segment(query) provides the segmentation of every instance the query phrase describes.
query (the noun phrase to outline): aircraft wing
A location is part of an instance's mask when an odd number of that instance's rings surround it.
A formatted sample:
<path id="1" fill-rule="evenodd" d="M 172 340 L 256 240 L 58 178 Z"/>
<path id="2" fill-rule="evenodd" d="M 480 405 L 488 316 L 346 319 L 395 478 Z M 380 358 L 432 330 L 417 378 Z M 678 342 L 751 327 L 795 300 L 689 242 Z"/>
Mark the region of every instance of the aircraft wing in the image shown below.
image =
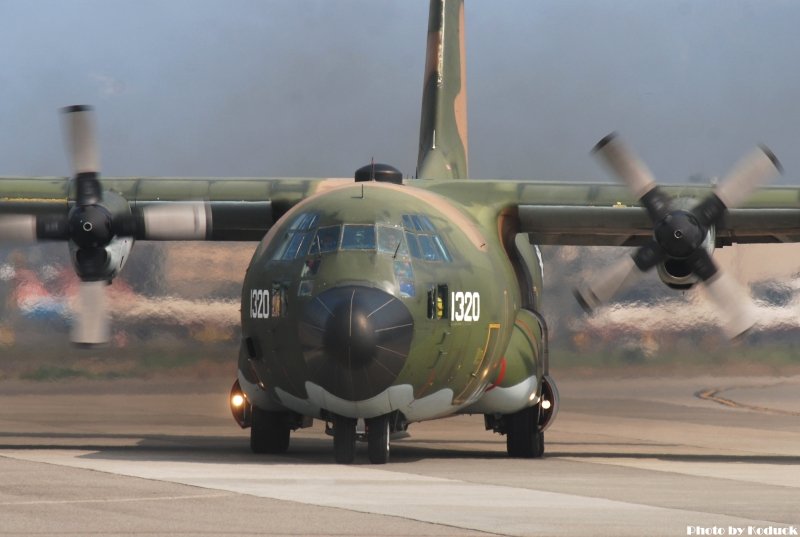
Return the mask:
<path id="1" fill-rule="evenodd" d="M 484 215 L 488 206 L 495 215 L 503 211 L 517 215 L 520 232 L 528 233 L 535 244 L 637 246 L 645 243 L 652 235 L 652 225 L 646 212 L 623 185 L 581 182 L 496 180 L 443 181 L 411 180 L 409 184 L 436 192 Z M 202 200 L 210 206 L 212 217 L 212 240 L 233 241 L 258 241 L 287 210 L 304 198 L 353 181 L 348 179 L 298 178 L 103 178 L 104 187 L 125 197 L 135 215 L 148 206 L 177 201 Z M 741 207 L 730 209 L 716 228 L 717 246 L 742 243 L 800 242 L 800 187 L 769 187 L 758 190 Z M 8 178 L 0 178 L 0 214 L 38 214 L 66 211 L 75 198 L 69 178 Z M 665 192 L 678 199 L 704 199 L 712 190 L 711 186 L 661 186 Z"/>
<path id="2" fill-rule="evenodd" d="M 120 195 L 127 200 L 134 214 L 140 214 L 145 207 L 176 201 L 203 201 L 209 206 L 212 217 L 210 240 L 259 241 L 274 222 L 292 206 L 305 197 L 350 180 L 332 179 L 269 178 L 103 178 L 103 187 Z M 46 177 L 34 178 L 0 177 L 0 214 L 48 214 L 65 213 L 75 201 L 74 182 L 67 178 Z"/>
<path id="3" fill-rule="evenodd" d="M 529 234 L 534 244 L 634 246 L 642 245 L 653 236 L 653 227 L 646 211 L 624 186 L 615 184 L 564 182 L 538 182 L 495 180 L 471 180 L 454 183 L 414 181 L 428 188 L 476 209 L 487 204 L 495 206 L 496 210 L 516 213 L 519 223 L 519 231 Z M 716 246 L 744 243 L 800 242 L 800 187 L 770 187 L 758 190 L 740 208 L 731 208 L 716 227 Z M 662 190 L 676 198 L 701 201 L 712 192 L 712 186 L 661 186 Z"/>

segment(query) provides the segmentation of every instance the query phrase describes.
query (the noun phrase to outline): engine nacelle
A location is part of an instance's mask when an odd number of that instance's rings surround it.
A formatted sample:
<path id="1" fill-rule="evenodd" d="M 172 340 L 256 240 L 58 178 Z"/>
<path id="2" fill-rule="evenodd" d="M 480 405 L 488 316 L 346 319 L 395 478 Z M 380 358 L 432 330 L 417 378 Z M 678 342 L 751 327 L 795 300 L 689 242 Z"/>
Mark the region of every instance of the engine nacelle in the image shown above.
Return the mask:
<path id="1" fill-rule="evenodd" d="M 700 281 L 692 271 L 690 265 L 686 259 L 676 259 L 672 258 L 665 261 L 657 265 L 657 272 L 661 280 L 668 286 L 673 289 L 680 290 L 685 290 L 690 288 Z M 706 249 L 709 255 L 713 255 L 715 247 L 715 230 L 712 226 L 708 231 L 701 247 Z"/>

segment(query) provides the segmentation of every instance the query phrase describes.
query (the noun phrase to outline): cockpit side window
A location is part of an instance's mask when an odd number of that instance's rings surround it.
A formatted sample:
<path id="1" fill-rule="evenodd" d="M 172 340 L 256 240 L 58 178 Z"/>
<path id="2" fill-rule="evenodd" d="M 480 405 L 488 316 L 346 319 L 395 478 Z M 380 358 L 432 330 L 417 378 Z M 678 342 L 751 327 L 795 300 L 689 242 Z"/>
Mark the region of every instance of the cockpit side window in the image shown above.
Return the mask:
<path id="1" fill-rule="evenodd" d="M 419 215 L 419 221 L 423 231 L 427 232 L 436 233 L 436 229 L 428 217 L 424 215 Z"/>
<path id="2" fill-rule="evenodd" d="M 309 232 L 297 232 L 291 234 L 290 238 L 280 258 L 283 260 L 291 260 L 305 255 L 308 250 L 311 233 Z"/>
<path id="3" fill-rule="evenodd" d="M 419 246 L 422 251 L 422 255 L 424 260 L 431 261 L 440 261 L 441 259 L 438 254 L 438 252 L 434 245 L 433 241 L 429 235 L 418 235 Z"/>
<path id="4" fill-rule="evenodd" d="M 416 235 L 412 233 L 407 231 L 406 236 L 408 247 L 413 258 L 422 258 L 422 256 L 417 239 Z"/>
<path id="5" fill-rule="evenodd" d="M 320 216 L 316 213 L 306 213 L 299 215 L 293 224 L 290 229 L 295 230 L 301 230 L 306 231 L 312 229 L 316 224 Z"/>
<path id="6" fill-rule="evenodd" d="M 432 262 L 443 262 L 448 263 L 452 262 L 452 258 L 442 238 L 438 233 L 434 225 L 426 215 L 418 214 L 414 215 L 403 215 L 402 219 L 405 230 L 405 235 L 409 250 L 412 257 Z"/>
<path id="7" fill-rule="evenodd" d="M 305 255 L 309 247 L 309 241 L 312 234 L 311 230 L 316 224 L 319 218 L 319 214 L 311 212 L 298 215 L 292 222 L 285 233 L 280 244 L 276 249 L 272 259 L 275 260 L 291 260 Z"/>
<path id="8" fill-rule="evenodd" d="M 437 248 L 442 259 L 446 262 L 452 262 L 452 258 L 449 252 L 441 239 L 438 235 L 434 235 L 433 240 Z"/>

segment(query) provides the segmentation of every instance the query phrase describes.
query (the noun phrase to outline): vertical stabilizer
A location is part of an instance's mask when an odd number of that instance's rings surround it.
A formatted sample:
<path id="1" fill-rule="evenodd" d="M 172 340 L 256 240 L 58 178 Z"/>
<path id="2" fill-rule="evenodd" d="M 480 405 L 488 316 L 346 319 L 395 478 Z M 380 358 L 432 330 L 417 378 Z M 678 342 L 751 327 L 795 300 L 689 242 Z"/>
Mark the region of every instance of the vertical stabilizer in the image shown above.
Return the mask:
<path id="1" fill-rule="evenodd" d="M 464 14 L 463 0 L 431 0 L 430 7 L 422 107 L 417 174 L 418 178 L 447 179 L 468 177 L 468 150 Z"/>

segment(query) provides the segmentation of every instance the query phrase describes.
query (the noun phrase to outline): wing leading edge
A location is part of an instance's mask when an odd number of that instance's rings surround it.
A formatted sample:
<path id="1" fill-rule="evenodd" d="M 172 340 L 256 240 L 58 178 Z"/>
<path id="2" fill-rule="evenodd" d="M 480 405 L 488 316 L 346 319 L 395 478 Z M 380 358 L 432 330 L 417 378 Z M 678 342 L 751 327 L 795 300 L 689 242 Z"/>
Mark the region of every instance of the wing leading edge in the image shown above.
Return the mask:
<path id="1" fill-rule="evenodd" d="M 643 244 L 652 237 L 653 229 L 646 211 L 624 186 L 614 184 L 567 182 L 539 182 L 496 180 L 473 180 L 456 184 L 413 181 L 414 185 L 435 191 L 468 207 L 478 208 L 493 205 L 495 214 L 512 212 L 517 214 L 520 233 L 528 233 L 532 243 L 552 245 L 584 245 L 637 246 Z M 800 187 L 769 187 L 758 190 L 740 208 L 730 209 L 716 227 L 716 246 L 724 246 L 729 244 L 800 242 Z M 675 198 L 701 201 L 713 191 L 712 186 L 661 186 L 662 190 Z"/>
<path id="2" fill-rule="evenodd" d="M 412 180 L 407 185 L 433 191 L 486 215 L 486 206 L 492 207 L 491 214 L 517 213 L 520 233 L 528 233 L 532 243 L 551 245 L 588 245 L 633 246 L 641 245 L 652 236 L 652 226 L 645 211 L 623 185 L 577 182 L 540 182 L 509 180 L 472 180 L 455 183 L 438 181 Z M 135 214 L 147 206 L 171 201 L 204 200 L 210 205 L 213 223 L 212 240 L 231 241 L 256 241 L 261 239 L 275 221 L 295 204 L 306 197 L 345 184 L 352 183 L 352 179 L 294 178 L 105 178 L 104 183 L 108 189 L 124 197 Z M 800 242 L 800 187 L 767 187 L 758 191 L 741 208 L 731 209 L 716 229 L 717 247 L 731 244 Z M 75 199 L 68 178 L 0 178 L 0 214 L 40 214 L 66 210 Z M 674 197 L 701 200 L 712 191 L 711 187 L 693 186 L 665 186 L 660 188 Z"/>
<path id="3" fill-rule="evenodd" d="M 209 206 L 212 222 L 209 240 L 232 241 L 258 241 L 283 214 L 301 199 L 352 180 L 331 179 L 277 178 L 103 178 L 104 187 L 126 199 L 133 214 L 141 214 L 146 207 L 184 201 L 203 201 Z M 74 183 L 68 178 L 10 178 L 0 178 L 0 214 L 51 214 L 65 212 L 75 203 Z"/>

